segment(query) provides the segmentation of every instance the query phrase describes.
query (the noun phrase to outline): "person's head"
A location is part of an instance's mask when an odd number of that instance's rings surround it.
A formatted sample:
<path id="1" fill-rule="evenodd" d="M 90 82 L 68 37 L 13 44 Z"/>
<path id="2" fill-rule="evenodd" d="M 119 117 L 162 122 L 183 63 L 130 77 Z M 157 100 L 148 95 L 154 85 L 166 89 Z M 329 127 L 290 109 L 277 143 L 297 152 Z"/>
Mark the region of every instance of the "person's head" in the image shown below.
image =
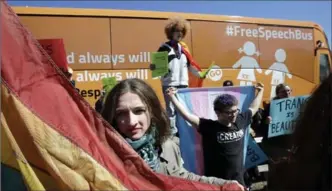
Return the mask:
<path id="1" fill-rule="evenodd" d="M 190 28 L 190 26 L 189 22 L 184 19 L 180 17 L 176 17 L 168 20 L 168 22 L 165 27 L 165 33 L 167 37 L 168 40 L 172 40 L 178 42 L 182 40 L 186 35 Z"/>
<path id="2" fill-rule="evenodd" d="M 291 86 L 289 86 L 285 84 L 280 84 L 276 86 L 275 92 L 276 96 L 275 99 L 279 99 L 288 98 L 291 96 L 292 91 L 290 87 Z"/>
<path id="3" fill-rule="evenodd" d="M 170 127 L 168 118 L 166 112 L 162 107 L 158 98 L 154 90 L 145 82 L 139 79 L 127 79 L 120 82 L 116 85 L 113 88 L 108 94 L 102 112 L 103 119 L 105 119 L 126 138 L 137 140 L 144 136 L 146 133 L 150 133 L 155 127 L 156 144 L 161 145 L 167 138 L 170 134 Z"/>
<path id="4" fill-rule="evenodd" d="M 235 96 L 228 94 L 221 94 L 223 95 L 219 95 L 214 101 L 214 110 L 218 118 L 218 120 L 219 122 L 228 126 L 231 124 L 229 123 L 234 123 L 239 112 L 238 105 L 238 101 Z"/>
<path id="5" fill-rule="evenodd" d="M 233 82 L 231 80 L 227 80 L 223 82 L 223 85 L 224 87 L 229 86 L 233 86 Z"/>

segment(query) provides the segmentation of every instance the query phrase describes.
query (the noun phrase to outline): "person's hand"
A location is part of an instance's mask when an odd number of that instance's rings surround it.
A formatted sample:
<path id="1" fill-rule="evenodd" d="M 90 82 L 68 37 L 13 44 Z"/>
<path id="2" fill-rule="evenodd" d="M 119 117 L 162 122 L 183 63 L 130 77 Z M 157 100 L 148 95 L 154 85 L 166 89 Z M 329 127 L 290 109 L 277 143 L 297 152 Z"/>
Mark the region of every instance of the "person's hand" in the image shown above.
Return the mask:
<path id="1" fill-rule="evenodd" d="M 206 74 L 202 76 L 202 74 L 203 72 L 198 73 L 200 74 L 200 79 L 205 79 L 207 75 L 208 74 Z"/>
<path id="2" fill-rule="evenodd" d="M 272 117 L 270 116 L 268 116 L 265 121 L 266 124 L 270 124 L 272 121 Z"/>
<path id="3" fill-rule="evenodd" d="M 169 87 L 166 91 L 166 92 L 170 97 L 174 96 L 177 92 L 177 88 L 173 87 Z"/>
<path id="4" fill-rule="evenodd" d="M 245 191 L 246 189 L 241 184 L 236 181 L 231 181 L 233 182 L 227 183 L 221 186 L 221 191 Z"/>
<path id="5" fill-rule="evenodd" d="M 255 87 L 256 89 L 256 90 L 260 91 L 264 89 L 264 85 L 261 83 L 257 83 Z"/>

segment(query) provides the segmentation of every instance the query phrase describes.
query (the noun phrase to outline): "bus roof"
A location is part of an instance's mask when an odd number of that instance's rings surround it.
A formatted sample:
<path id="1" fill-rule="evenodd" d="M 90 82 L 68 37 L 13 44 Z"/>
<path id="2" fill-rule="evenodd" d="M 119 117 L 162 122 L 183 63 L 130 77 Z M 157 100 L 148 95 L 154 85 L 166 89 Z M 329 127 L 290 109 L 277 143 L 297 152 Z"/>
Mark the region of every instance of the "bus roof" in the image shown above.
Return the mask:
<path id="1" fill-rule="evenodd" d="M 15 12 L 20 15 L 46 15 L 69 16 L 82 16 L 105 17 L 121 17 L 142 18 L 146 18 L 167 19 L 176 16 L 180 16 L 186 19 L 190 20 L 213 21 L 235 22 L 240 23 L 264 24 L 269 25 L 292 26 L 301 27 L 312 28 L 316 28 L 321 31 L 323 31 L 321 26 L 313 22 L 301 21 L 286 20 L 274 19 L 256 18 L 237 16 L 230 16 L 218 15 L 204 14 L 184 13 L 168 12 L 146 11 L 127 10 L 105 9 L 96 9 L 74 8 L 36 7 L 13 7 Z"/>

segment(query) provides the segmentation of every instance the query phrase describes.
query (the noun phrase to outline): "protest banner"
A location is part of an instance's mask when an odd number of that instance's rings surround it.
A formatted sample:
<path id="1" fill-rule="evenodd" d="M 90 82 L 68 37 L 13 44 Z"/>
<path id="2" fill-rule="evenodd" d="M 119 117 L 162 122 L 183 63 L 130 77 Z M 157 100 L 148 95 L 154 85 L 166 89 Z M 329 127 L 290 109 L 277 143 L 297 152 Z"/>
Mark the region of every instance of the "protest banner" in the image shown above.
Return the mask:
<path id="1" fill-rule="evenodd" d="M 300 112 L 302 105 L 306 103 L 306 101 L 309 96 L 299 96 L 295 97 L 287 98 L 284 99 L 272 100 L 270 106 L 270 115 L 273 121 L 269 124 L 268 137 L 274 137 L 288 134 L 292 134 L 296 125 L 296 122 Z"/>
<path id="2" fill-rule="evenodd" d="M 248 142 L 246 158 L 245 163 L 245 169 L 248 169 L 256 166 L 259 165 L 268 160 L 267 156 L 266 155 L 262 150 L 257 144 L 255 140 L 250 136 Z"/>

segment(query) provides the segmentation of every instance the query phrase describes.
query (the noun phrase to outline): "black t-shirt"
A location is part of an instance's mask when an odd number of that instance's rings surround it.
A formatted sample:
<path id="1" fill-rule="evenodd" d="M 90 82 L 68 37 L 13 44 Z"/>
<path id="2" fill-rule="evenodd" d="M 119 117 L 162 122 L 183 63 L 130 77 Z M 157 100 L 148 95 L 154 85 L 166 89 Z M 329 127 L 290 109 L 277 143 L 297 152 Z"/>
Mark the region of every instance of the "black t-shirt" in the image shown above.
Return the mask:
<path id="1" fill-rule="evenodd" d="M 243 161 L 243 150 L 244 144 L 245 128 L 249 126 L 251 122 L 252 114 L 251 110 L 247 111 L 239 114 L 237 118 L 235 123 L 230 127 L 223 125 L 217 121 L 212 120 L 208 119 L 200 118 L 200 122 L 198 130 L 202 136 L 203 141 L 205 170 L 205 176 L 212 176 L 230 180 L 236 180 L 244 186 L 243 174 L 244 170 Z"/>

